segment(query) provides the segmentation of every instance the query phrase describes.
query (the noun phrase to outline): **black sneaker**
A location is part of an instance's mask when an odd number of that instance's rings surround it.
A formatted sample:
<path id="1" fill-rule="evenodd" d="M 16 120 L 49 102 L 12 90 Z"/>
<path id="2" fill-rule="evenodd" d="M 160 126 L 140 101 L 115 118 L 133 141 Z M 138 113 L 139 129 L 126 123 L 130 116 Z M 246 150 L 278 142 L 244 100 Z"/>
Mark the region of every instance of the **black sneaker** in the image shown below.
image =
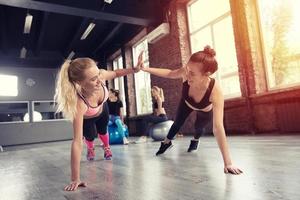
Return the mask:
<path id="1" fill-rule="evenodd" d="M 193 140 L 191 140 L 191 142 L 187 151 L 188 152 L 196 151 L 197 150 L 199 141 Z"/>
<path id="2" fill-rule="evenodd" d="M 163 142 L 161 142 L 161 145 L 158 151 L 157 150 L 156 156 L 157 156 L 164 153 L 165 151 L 173 146 L 171 141 L 167 144 L 166 144 Z"/>

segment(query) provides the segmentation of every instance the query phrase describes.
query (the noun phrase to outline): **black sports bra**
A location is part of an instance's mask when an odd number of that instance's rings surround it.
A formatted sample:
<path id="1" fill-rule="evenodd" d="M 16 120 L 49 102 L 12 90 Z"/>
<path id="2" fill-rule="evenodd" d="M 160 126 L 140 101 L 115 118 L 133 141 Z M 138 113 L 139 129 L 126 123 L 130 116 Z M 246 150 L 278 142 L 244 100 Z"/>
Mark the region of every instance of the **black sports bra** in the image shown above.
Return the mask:
<path id="1" fill-rule="evenodd" d="M 214 87 L 215 79 L 211 78 L 210 77 L 210 82 L 208 87 L 203 97 L 199 103 L 195 102 L 193 98 L 191 98 L 188 94 L 190 86 L 189 86 L 187 81 L 183 82 L 182 93 L 182 98 L 189 104 L 193 107 L 197 109 L 203 109 L 210 105 L 212 103 L 209 100 L 213 87 Z"/>

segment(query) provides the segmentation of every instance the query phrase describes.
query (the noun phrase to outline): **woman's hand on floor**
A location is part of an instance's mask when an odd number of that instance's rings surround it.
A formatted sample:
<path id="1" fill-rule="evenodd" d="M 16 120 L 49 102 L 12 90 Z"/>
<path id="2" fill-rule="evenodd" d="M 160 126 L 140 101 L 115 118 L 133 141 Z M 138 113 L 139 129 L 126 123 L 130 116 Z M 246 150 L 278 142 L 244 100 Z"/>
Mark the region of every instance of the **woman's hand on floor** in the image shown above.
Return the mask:
<path id="1" fill-rule="evenodd" d="M 87 187 L 87 183 L 80 181 L 73 181 L 63 189 L 66 191 L 74 191 L 79 187 Z"/>
<path id="2" fill-rule="evenodd" d="M 224 173 L 228 174 L 226 173 L 228 173 L 236 175 L 243 173 L 243 171 L 236 167 L 232 165 L 228 165 L 224 167 Z"/>

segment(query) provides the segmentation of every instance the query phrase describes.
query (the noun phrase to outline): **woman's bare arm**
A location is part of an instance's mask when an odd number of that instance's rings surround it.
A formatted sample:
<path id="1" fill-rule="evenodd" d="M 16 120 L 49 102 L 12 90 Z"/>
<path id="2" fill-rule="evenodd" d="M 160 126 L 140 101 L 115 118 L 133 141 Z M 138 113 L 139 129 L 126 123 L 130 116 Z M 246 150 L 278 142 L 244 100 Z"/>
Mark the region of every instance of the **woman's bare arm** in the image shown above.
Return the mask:
<path id="1" fill-rule="evenodd" d="M 185 74 L 185 69 L 184 67 L 172 70 L 164 68 L 157 68 L 149 67 L 146 67 L 142 68 L 143 71 L 160 77 L 172 79 L 177 79 L 184 78 Z"/>
<path id="2" fill-rule="evenodd" d="M 211 99 L 213 106 L 213 132 L 215 136 L 224 161 L 224 172 L 226 173 L 239 174 L 243 172 L 238 168 L 233 166 L 232 163 L 230 156 L 228 144 L 223 123 L 224 109 L 224 99 L 221 90 L 220 86 L 216 83 L 213 90 Z"/>
<path id="3" fill-rule="evenodd" d="M 83 115 L 86 110 L 87 109 L 85 104 L 80 100 L 79 100 L 77 104 L 77 112 L 75 117 L 73 120 L 73 140 L 71 146 L 71 183 L 65 187 L 65 190 L 69 191 L 73 191 L 77 189 L 80 186 L 86 186 L 86 183 L 80 181 L 80 166 L 81 154 L 83 146 Z"/>

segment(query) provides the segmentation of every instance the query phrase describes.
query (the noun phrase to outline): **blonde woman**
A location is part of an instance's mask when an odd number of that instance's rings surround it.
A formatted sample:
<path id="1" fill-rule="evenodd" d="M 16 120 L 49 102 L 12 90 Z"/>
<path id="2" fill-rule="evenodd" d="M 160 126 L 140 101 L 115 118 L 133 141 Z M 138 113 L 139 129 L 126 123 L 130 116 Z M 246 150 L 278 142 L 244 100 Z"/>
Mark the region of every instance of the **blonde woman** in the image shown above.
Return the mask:
<path id="1" fill-rule="evenodd" d="M 149 128 L 149 124 L 155 124 L 166 121 L 168 120 L 165 109 L 164 108 L 164 96 L 163 89 L 158 87 L 159 86 L 153 86 L 151 89 L 153 113 L 150 115 L 144 117 L 141 124 L 142 128 L 142 136 L 135 142 L 138 143 L 142 143 L 147 141 L 147 139 Z"/>
<path id="2" fill-rule="evenodd" d="M 182 95 L 177 110 L 177 114 L 174 122 L 169 131 L 167 136 L 161 145 L 156 155 L 160 155 L 172 147 L 172 141 L 171 141 L 178 132 L 188 117 L 192 112 L 196 112 L 197 116 L 195 124 L 196 133 L 189 146 L 187 151 L 190 152 L 197 150 L 199 139 L 202 134 L 202 131 L 212 120 L 213 124 L 213 132 L 215 136 L 224 161 L 224 173 L 239 174 L 243 172 L 241 170 L 233 165 L 230 156 L 223 123 L 224 101 L 220 85 L 213 78 L 209 76 L 218 70 L 218 64 L 215 58 L 216 52 L 210 46 L 206 46 L 203 51 L 200 51 L 192 54 L 186 66 L 173 70 L 161 68 L 141 67 L 143 71 L 148 72 L 154 75 L 166 78 L 177 79 L 182 79 Z"/>
<path id="3" fill-rule="evenodd" d="M 72 61 L 68 60 L 63 64 L 58 75 L 55 98 L 58 104 L 58 112 L 62 111 L 65 117 L 72 121 L 73 125 L 73 139 L 71 147 L 71 183 L 64 188 L 68 191 L 73 191 L 81 186 L 85 187 L 86 183 L 82 182 L 80 178 L 80 166 L 81 154 L 83 147 L 83 137 L 87 147 L 87 160 L 93 160 L 95 156 L 93 140 L 98 136 L 103 143 L 104 147 L 104 159 L 112 159 L 112 153 L 109 144 L 109 136 L 107 132 L 107 127 L 109 118 L 108 107 L 106 102 L 108 97 L 108 91 L 104 81 L 113 79 L 117 77 L 128 75 L 139 71 L 141 63 L 141 55 L 140 53 L 137 66 L 131 69 L 120 69 L 113 71 L 107 71 L 103 69 L 99 69 L 96 62 L 89 58 L 78 58 Z"/>

